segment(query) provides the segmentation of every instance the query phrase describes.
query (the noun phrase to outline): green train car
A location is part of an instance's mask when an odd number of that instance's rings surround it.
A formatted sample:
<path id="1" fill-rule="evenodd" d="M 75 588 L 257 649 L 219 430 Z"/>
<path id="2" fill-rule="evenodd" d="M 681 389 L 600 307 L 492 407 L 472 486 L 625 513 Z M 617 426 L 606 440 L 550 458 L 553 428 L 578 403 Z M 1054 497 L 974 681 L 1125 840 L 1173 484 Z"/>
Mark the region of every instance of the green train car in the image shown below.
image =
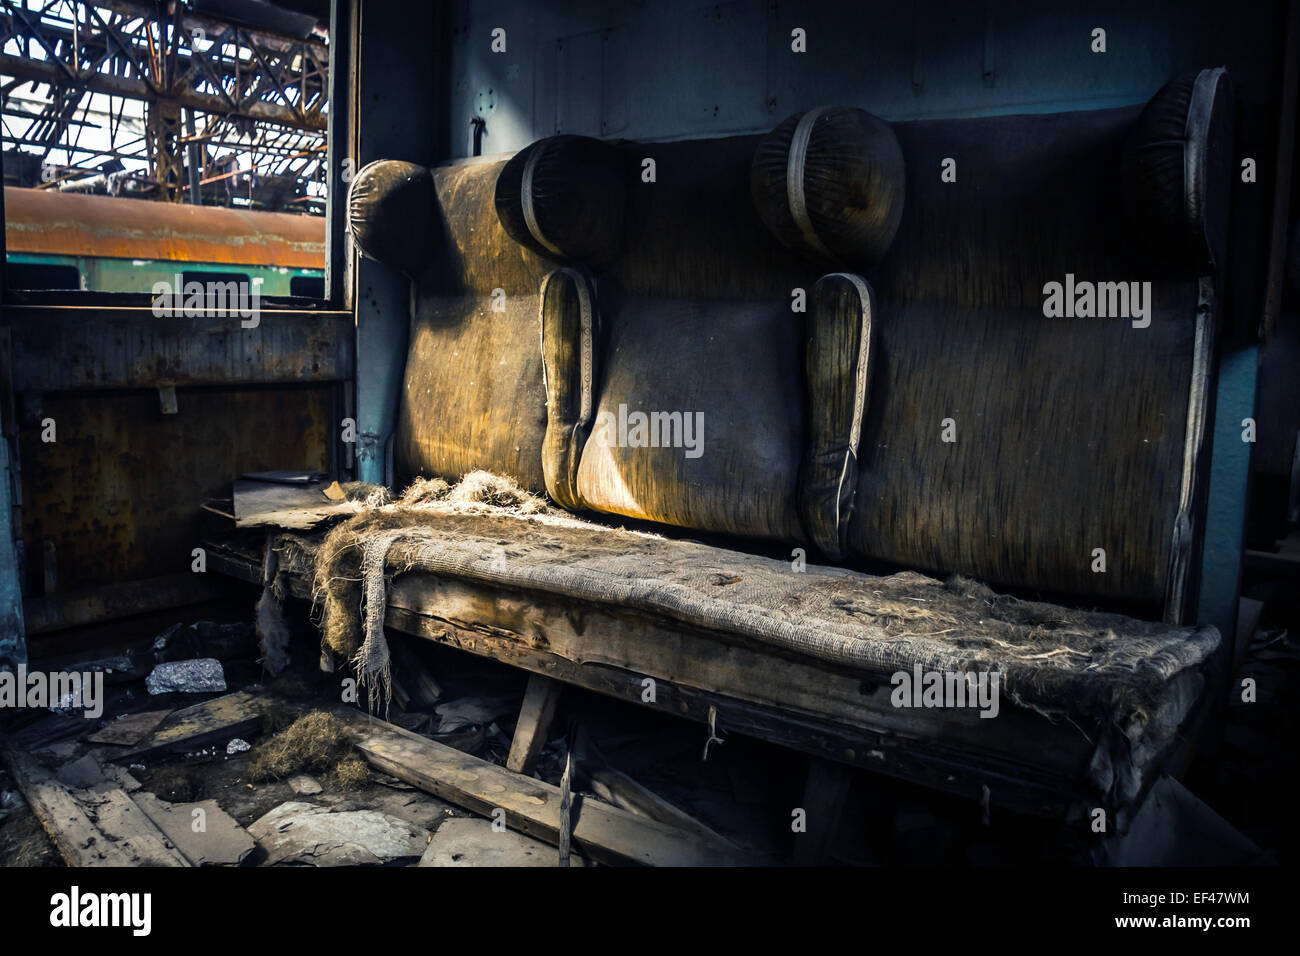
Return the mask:
<path id="1" fill-rule="evenodd" d="M 5 188 L 7 284 L 15 290 L 85 290 L 107 292 L 149 292 L 158 282 L 193 281 L 251 281 L 261 278 L 260 295 L 324 298 L 325 221 L 322 217 L 174 204 L 39 189 Z"/>

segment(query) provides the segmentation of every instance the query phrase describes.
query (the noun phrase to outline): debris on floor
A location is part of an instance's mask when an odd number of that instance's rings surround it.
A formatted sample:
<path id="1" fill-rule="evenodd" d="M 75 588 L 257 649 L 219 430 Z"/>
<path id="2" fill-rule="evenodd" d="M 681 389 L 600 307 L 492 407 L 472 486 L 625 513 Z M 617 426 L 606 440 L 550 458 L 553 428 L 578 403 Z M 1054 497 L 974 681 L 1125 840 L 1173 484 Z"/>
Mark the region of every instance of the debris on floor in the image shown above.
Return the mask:
<path id="1" fill-rule="evenodd" d="M 466 697 L 440 704 L 434 709 L 439 719 L 436 733 L 443 735 L 479 726 L 486 726 L 497 720 L 505 718 L 518 708 L 518 700 L 509 696 L 500 697 Z"/>
<path id="2" fill-rule="evenodd" d="M 10 814 L 23 808 L 25 804 L 21 795 L 15 791 L 5 790 L 0 792 L 0 823 Z"/>
<path id="3" fill-rule="evenodd" d="M 172 709 L 162 709 L 122 715 L 107 723 L 100 729 L 86 738 L 87 742 L 129 746 L 137 744 L 152 734 L 173 711 Z"/>
<path id="4" fill-rule="evenodd" d="M 44 711 L 0 713 L 9 774 L 0 772 L 0 859 L 28 865 L 308 866 L 560 866 L 562 844 L 569 847 L 569 866 L 769 864 L 799 860 L 800 842 L 791 835 L 790 808 L 803 805 L 808 759 L 798 753 L 736 735 L 701 762 L 701 727 L 567 686 L 558 697 L 545 692 L 548 680 L 409 637 L 392 641 L 401 688 L 384 720 L 339 702 L 339 683 L 352 673 L 322 673 L 312 653 L 295 653 L 288 669 L 269 679 L 248 629 L 198 623 L 142 636 L 148 657 L 183 655 L 149 665 L 163 675 L 205 659 L 225 673 L 229 692 L 194 693 L 178 680 L 166 694 L 148 694 L 144 669 L 116 670 L 101 718 L 91 720 Z M 838 839 L 825 862 L 866 865 L 919 862 L 994 864 L 1075 859 L 1078 847 L 1026 826 L 1022 839 L 969 826 L 969 805 L 875 777 L 858 780 L 847 790 Z M 1273 637 L 1254 654 L 1246 670 L 1288 669 L 1296 655 L 1285 639 Z M 1136 860 L 1169 855 L 1167 834 L 1155 832 L 1124 850 Z M 1229 744 L 1242 761 L 1264 721 L 1232 723 Z M 247 656 L 227 660 L 182 656 L 210 651 L 225 640 Z M 1204 821 L 1209 811 L 1177 788 L 1165 796 Z M 1268 703 L 1234 710 L 1249 719 L 1264 713 Z M 1228 829 L 1224 846 L 1245 850 Z"/>
<path id="5" fill-rule="evenodd" d="M 3 762 L 68 866 L 185 866 L 191 865 L 143 813 L 124 790 L 106 784 L 95 789 L 71 790 L 55 778 L 29 755 L 7 750 L 3 752 Z"/>
<path id="6" fill-rule="evenodd" d="M 288 782 L 295 795 L 310 796 L 321 793 L 324 787 L 314 778 L 305 774 L 296 774 L 288 778 Z"/>
<path id="7" fill-rule="evenodd" d="M 146 687 L 151 695 L 170 693 L 208 693 L 225 691 L 227 686 L 221 662 L 212 658 L 159 663 L 146 679 Z"/>
<path id="8" fill-rule="evenodd" d="M 422 867 L 558 867 L 558 853 L 554 847 L 515 831 L 495 826 L 490 820 L 478 818 L 450 818 L 443 822 L 434 833 L 418 865 Z M 585 866 L 583 859 L 575 854 L 570 856 L 569 866 Z"/>
<path id="9" fill-rule="evenodd" d="M 184 856 L 195 866 L 235 866 L 243 864 L 256 849 L 253 838 L 213 800 L 184 804 L 170 804 L 149 792 L 134 797 L 135 802 L 149 819 L 173 842 Z"/>
<path id="10" fill-rule="evenodd" d="M 249 765 L 250 778 L 255 782 L 283 779 L 307 771 L 327 774 L 342 789 L 355 789 L 364 784 L 369 775 L 365 765 L 356 753 L 345 725 L 332 715 L 321 711 L 315 711 L 304 716 L 257 748 Z"/>
<path id="11" fill-rule="evenodd" d="M 173 713 L 149 739 L 131 750 L 113 755 L 113 759 L 122 762 L 150 759 L 169 753 L 198 751 L 217 745 L 224 749 L 231 739 L 246 737 L 256 733 L 260 727 L 261 717 L 253 705 L 253 697 L 245 692 L 238 692 L 183 708 Z"/>
<path id="12" fill-rule="evenodd" d="M 374 810 L 332 811 L 328 808 L 308 803 L 291 801 L 280 805 L 250 826 L 249 833 L 267 852 L 266 864 L 284 863 L 317 866 L 374 865 L 420 857 L 428 844 L 429 832 L 395 817 Z"/>

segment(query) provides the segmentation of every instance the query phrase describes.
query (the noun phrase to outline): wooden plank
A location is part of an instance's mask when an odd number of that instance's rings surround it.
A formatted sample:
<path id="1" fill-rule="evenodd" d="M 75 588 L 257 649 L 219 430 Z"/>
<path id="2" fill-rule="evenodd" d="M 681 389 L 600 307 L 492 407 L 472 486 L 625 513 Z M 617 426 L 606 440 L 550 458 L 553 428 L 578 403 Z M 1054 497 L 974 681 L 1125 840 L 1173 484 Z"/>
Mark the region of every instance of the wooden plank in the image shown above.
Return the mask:
<path id="1" fill-rule="evenodd" d="M 847 767 L 813 757 L 810 764 L 801 807 L 805 813 L 806 830 L 795 834 L 794 861 L 801 865 L 820 865 L 828 860 L 838 831 L 841 814 L 848 795 L 851 777 Z"/>
<path id="2" fill-rule="evenodd" d="M 629 812 L 649 818 L 688 833 L 694 833 L 721 846 L 733 845 L 730 841 L 664 798 L 621 771 L 606 766 L 584 769 L 584 773 L 591 783 L 593 791 L 604 800 Z"/>
<path id="3" fill-rule="evenodd" d="M 357 502 L 331 500 L 322 493 L 328 481 L 319 479 L 303 484 L 242 478 L 235 481 L 233 487 L 233 509 L 237 527 L 277 527 L 308 529 L 331 517 L 351 515 L 360 510 Z"/>
<path id="4" fill-rule="evenodd" d="M 1055 819 L 1064 819 L 1072 806 L 1085 798 L 1081 786 L 1072 777 L 1052 775 L 1041 768 L 1019 763 L 1014 757 L 997 761 L 972 749 L 957 751 L 937 741 L 866 730 L 757 705 L 663 680 L 657 681 L 655 703 L 646 703 L 642 675 L 604 665 L 579 664 L 507 637 L 459 627 L 389 605 L 388 625 L 479 656 L 487 657 L 629 702 L 707 724 L 709 708 L 716 708 L 719 726 L 727 731 L 759 738 L 788 748 L 854 765 L 972 800 L 979 800 L 986 785 L 994 795 L 994 802 L 1003 808 Z M 1066 736 L 1074 728 L 1062 728 L 1060 750 L 1073 744 Z"/>
<path id="5" fill-rule="evenodd" d="M 530 774 L 546 742 L 546 737 L 563 687 L 563 683 L 538 674 L 530 674 L 523 702 L 506 763 L 507 768 L 517 773 Z"/>
<path id="6" fill-rule="evenodd" d="M 1030 755 L 1039 769 L 1068 775 L 1084 771 L 1094 748 L 1082 732 L 1061 733 L 1061 726 L 1034 712 L 1016 709 L 1006 699 L 996 720 L 982 719 L 975 708 L 919 709 L 894 707 L 890 698 L 893 689 L 886 674 L 875 677 L 732 635 L 706 633 L 640 614 L 539 593 L 528 594 L 427 574 L 407 574 L 396 579 L 389 590 L 388 609 L 409 609 L 426 618 L 512 640 L 525 647 L 538 648 L 587 668 L 600 663 L 648 678 L 713 693 L 795 715 L 825 719 L 883 735 L 900 735 L 919 741 L 931 739 L 978 752 L 1017 751 Z"/>
<path id="7" fill-rule="evenodd" d="M 83 757 L 91 773 L 82 770 L 84 789 L 72 790 L 29 757 L 11 749 L 5 750 L 4 762 L 45 830 L 69 866 L 190 866 L 190 862 L 168 837 L 143 812 L 127 792 L 103 774 L 95 760 Z"/>
<path id="8" fill-rule="evenodd" d="M 86 738 L 87 742 L 125 746 L 132 746 L 137 744 L 155 731 L 165 719 L 173 713 L 173 709 L 161 709 L 129 714 L 106 723 L 98 730 Z"/>
<path id="9" fill-rule="evenodd" d="M 352 710 L 339 710 L 337 714 L 351 726 L 358 749 L 372 766 L 436 796 L 491 818 L 496 810 L 503 810 L 508 827 L 558 846 L 561 826 L 561 796 L 559 787 L 517 773 Z M 609 865 L 706 866 L 752 864 L 760 861 L 708 845 L 698 837 L 593 800 L 577 802 L 572 836 L 574 848 L 586 859 Z"/>
<path id="10" fill-rule="evenodd" d="M 2 753 L 5 766 L 63 859 L 71 867 L 105 866 L 131 866 L 131 860 L 124 849 L 108 841 L 71 794 L 31 758 L 21 753 L 6 749 Z"/>
<path id="11" fill-rule="evenodd" d="M 123 789 L 116 786 L 81 792 L 83 805 L 94 814 L 96 826 L 104 836 L 115 841 L 116 846 L 123 850 L 133 866 L 190 867 L 191 863 Z"/>
<path id="12" fill-rule="evenodd" d="M 261 717 L 253 707 L 254 696 L 246 692 L 237 692 L 177 711 L 169 718 L 165 726 L 144 745 L 125 753 L 111 755 L 109 759 L 116 762 L 137 761 L 183 750 L 198 750 L 214 744 L 224 745 L 232 738 L 252 735 L 260 729 Z"/>

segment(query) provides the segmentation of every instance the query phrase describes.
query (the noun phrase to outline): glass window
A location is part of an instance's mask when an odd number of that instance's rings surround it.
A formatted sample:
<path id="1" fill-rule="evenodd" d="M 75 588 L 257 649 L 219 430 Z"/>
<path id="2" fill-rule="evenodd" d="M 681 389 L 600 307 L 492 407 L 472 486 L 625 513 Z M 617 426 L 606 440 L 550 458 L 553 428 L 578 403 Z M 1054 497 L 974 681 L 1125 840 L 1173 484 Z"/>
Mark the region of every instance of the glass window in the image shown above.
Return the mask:
<path id="1" fill-rule="evenodd" d="M 267 4 L 240 6 L 239 20 L 222 21 L 221 7 L 178 6 L 174 24 L 164 5 L 122 4 L 104 0 L 9 0 L 0 16 L 0 132 L 3 136 L 7 280 L 10 289 L 146 292 L 184 272 L 242 274 L 245 280 L 260 278 L 262 295 L 324 295 L 324 282 L 293 280 L 324 274 L 329 23 Z M 158 98 L 156 89 L 173 89 L 169 98 Z"/>

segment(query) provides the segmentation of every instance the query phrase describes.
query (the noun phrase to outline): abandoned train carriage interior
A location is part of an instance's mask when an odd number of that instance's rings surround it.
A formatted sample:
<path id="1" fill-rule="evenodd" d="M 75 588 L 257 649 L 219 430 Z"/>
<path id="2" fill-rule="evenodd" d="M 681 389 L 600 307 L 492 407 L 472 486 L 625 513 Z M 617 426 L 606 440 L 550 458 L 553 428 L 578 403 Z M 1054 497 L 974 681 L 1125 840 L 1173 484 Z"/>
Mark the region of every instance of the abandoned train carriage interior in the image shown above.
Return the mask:
<path id="1" fill-rule="evenodd" d="M 1300 14 L 1291 3 L 918 3 L 476 0 L 407 4 L 361 0 L 1 0 L 5 262 L 0 350 L 0 861 L 21 865 L 1124 865 L 1279 866 L 1297 850 L 1283 783 L 1295 766 L 1300 554 L 1300 236 L 1292 193 Z"/>

